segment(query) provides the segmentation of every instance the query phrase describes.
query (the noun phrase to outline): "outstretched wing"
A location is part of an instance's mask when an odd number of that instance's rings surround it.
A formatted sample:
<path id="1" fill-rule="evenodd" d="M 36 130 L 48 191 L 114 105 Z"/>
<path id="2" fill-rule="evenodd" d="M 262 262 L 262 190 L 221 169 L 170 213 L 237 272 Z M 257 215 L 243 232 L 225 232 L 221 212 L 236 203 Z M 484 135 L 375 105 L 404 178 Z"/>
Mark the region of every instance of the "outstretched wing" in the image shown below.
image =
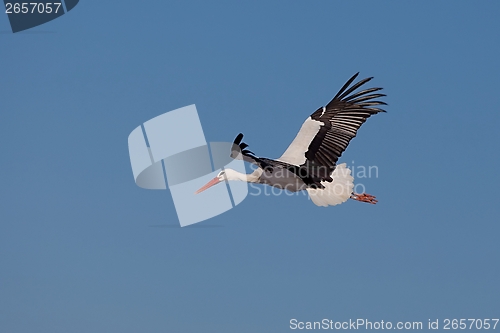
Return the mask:
<path id="1" fill-rule="evenodd" d="M 327 105 L 318 109 L 305 121 L 296 137 L 284 153 L 278 160 L 302 167 L 309 171 L 309 176 L 318 179 L 331 181 L 329 176 L 334 169 L 339 158 L 347 147 L 351 139 L 355 137 L 359 128 L 370 116 L 385 111 L 376 106 L 387 104 L 374 99 L 386 96 L 376 92 L 383 88 L 370 88 L 353 93 L 357 89 L 372 79 L 372 77 L 364 79 L 352 85 L 359 73 L 353 75 Z"/>

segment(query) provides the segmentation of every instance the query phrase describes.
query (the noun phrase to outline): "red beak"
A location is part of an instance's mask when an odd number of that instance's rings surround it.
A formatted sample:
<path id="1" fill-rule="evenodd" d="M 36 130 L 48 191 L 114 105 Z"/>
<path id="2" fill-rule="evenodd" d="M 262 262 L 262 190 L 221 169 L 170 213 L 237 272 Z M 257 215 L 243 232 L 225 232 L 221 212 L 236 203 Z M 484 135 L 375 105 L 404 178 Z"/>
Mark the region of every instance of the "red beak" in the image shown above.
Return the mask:
<path id="1" fill-rule="evenodd" d="M 200 192 L 204 191 L 209 188 L 219 183 L 220 181 L 216 176 L 215 178 L 211 180 L 206 184 L 195 192 L 195 194 L 199 194 Z"/>

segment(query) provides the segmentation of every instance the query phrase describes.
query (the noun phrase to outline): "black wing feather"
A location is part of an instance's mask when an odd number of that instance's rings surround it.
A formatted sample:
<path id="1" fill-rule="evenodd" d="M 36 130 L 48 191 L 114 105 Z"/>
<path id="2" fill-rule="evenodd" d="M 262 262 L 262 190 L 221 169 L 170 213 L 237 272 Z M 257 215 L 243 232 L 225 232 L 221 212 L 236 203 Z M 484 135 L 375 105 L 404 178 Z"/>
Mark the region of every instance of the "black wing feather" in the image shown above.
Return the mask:
<path id="1" fill-rule="evenodd" d="M 355 137 L 359 128 L 372 115 L 386 111 L 374 106 L 386 105 L 386 103 L 375 99 L 386 96 L 385 94 L 375 93 L 383 88 L 370 88 L 353 93 L 357 89 L 372 79 L 371 77 L 359 81 L 351 86 L 351 85 L 360 73 L 355 73 L 344 85 L 330 102 L 324 107 L 317 109 L 310 118 L 323 123 L 318 132 L 311 142 L 305 154 L 306 162 L 300 166 L 294 165 L 281 161 L 257 157 L 254 153 L 247 149 L 248 145 L 242 141 L 244 135 L 240 132 L 235 139 L 231 156 L 235 158 L 241 153 L 243 160 L 257 165 L 272 172 L 273 167 L 288 169 L 298 175 L 308 185 L 319 188 L 323 188 L 321 181 L 332 181 L 331 174 L 335 168 L 338 160 L 349 144 L 351 139 Z"/>
<path id="2" fill-rule="evenodd" d="M 247 149 L 248 144 L 242 142 L 243 134 L 239 133 L 233 142 L 233 148 L 231 154 L 231 158 L 235 158 L 241 153 L 243 160 L 257 165 L 263 169 L 269 168 L 271 171 L 272 167 L 269 162 L 273 160 L 257 157 L 253 152 Z"/>
<path id="3" fill-rule="evenodd" d="M 308 168 L 314 173 L 310 175 L 313 179 L 323 178 L 321 180 L 328 180 L 329 176 L 334 169 L 338 160 L 347 147 L 351 139 L 355 137 L 359 128 L 369 117 L 380 112 L 387 112 L 375 106 L 386 105 L 386 103 L 375 99 L 387 96 L 379 93 L 371 94 L 383 88 L 370 88 L 354 93 L 353 92 L 371 80 L 371 77 L 359 81 L 351 86 L 359 73 L 357 73 L 349 79 L 335 96 L 324 108 L 320 108 L 311 115 L 311 119 L 322 122 L 320 129 L 311 142 L 305 155 L 307 160 L 303 166 Z M 319 172 L 310 166 L 312 165 L 317 167 L 321 166 L 329 172 Z"/>

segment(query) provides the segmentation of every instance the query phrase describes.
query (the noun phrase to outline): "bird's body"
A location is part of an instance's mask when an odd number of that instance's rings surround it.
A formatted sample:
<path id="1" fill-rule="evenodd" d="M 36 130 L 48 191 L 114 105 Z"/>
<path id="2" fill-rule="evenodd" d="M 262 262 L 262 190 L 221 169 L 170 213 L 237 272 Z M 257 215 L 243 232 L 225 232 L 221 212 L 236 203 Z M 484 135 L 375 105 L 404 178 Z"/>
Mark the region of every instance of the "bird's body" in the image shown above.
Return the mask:
<path id="1" fill-rule="evenodd" d="M 270 168 L 264 169 L 258 167 L 247 179 L 248 182 L 258 183 L 267 185 L 293 192 L 304 190 L 308 187 L 307 186 L 302 179 L 288 169 L 281 165 L 275 165 L 272 172 Z M 269 165 L 274 165 L 273 161 L 269 161 Z"/>
<path id="2" fill-rule="evenodd" d="M 221 171 L 216 178 L 197 191 L 198 193 L 224 180 L 236 180 L 264 184 L 293 192 L 307 190 L 313 202 L 320 206 L 336 205 L 345 202 L 350 198 L 360 201 L 376 203 L 375 197 L 367 194 L 359 194 L 353 193 L 353 177 L 345 164 L 336 164 L 339 158 L 348 145 L 351 139 L 355 137 L 358 129 L 371 115 L 385 111 L 374 106 L 387 104 L 373 99 L 386 96 L 376 92 L 382 88 L 371 88 L 358 92 L 354 91 L 373 78 L 368 78 L 360 81 L 351 86 L 358 73 L 347 82 L 327 105 L 318 109 L 306 119 L 296 137 L 280 158 L 276 159 L 260 158 L 247 149 L 248 145 L 242 142 L 243 134 L 239 134 L 234 141 L 233 149 L 231 154 L 233 158 L 242 159 L 257 166 L 254 172 L 247 175 L 228 169 Z"/>

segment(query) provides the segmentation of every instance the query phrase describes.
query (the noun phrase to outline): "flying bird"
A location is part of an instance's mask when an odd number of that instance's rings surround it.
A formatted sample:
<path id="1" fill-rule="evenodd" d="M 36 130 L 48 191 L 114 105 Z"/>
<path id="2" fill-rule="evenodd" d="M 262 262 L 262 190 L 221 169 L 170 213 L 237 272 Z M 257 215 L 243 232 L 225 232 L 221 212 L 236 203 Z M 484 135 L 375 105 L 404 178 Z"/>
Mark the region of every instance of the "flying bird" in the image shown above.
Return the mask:
<path id="1" fill-rule="evenodd" d="M 374 204 L 378 202 L 375 196 L 364 193 L 353 193 L 354 184 L 350 169 L 346 167 L 345 163 L 337 164 L 338 160 L 367 118 L 380 112 L 387 112 L 378 107 L 387 103 L 376 99 L 387 95 L 378 93 L 383 88 L 369 88 L 356 92 L 356 90 L 371 80 L 372 76 L 352 84 L 360 73 L 356 73 L 344 85 L 330 102 L 324 106 L 319 108 L 306 119 L 295 138 L 280 158 L 272 159 L 258 157 L 251 151 L 247 149 L 248 145 L 242 141 L 243 134 L 238 134 L 234 141 L 231 157 L 255 164 L 257 168 L 250 174 L 243 174 L 231 169 L 224 169 L 212 180 L 195 192 L 197 194 L 223 181 L 240 181 L 265 184 L 293 192 L 306 190 L 314 204 L 321 206 L 338 205 L 350 199 Z"/>

